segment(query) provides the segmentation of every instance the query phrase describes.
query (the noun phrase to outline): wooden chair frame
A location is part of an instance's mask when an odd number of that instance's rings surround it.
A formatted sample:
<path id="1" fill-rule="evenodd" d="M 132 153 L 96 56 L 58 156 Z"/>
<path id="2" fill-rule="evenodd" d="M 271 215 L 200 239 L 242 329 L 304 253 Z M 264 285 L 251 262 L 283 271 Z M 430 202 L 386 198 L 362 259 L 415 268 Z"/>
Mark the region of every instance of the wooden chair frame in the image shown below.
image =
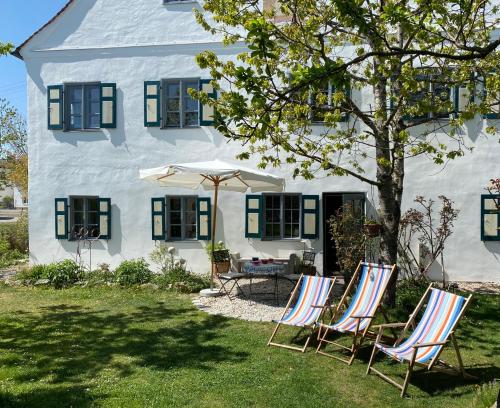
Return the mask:
<path id="1" fill-rule="evenodd" d="M 384 329 L 403 327 L 400 335 L 397 339 L 393 346 L 394 347 L 400 344 L 409 328 L 411 327 L 415 328 L 415 320 L 419 312 L 423 306 L 433 285 L 431 283 L 413 312 L 410 315 L 407 323 L 392 323 L 373 326 L 379 329 L 368 365 L 366 373 L 367 375 L 373 372 L 383 379 L 401 390 L 400 396 L 404 397 L 415 366 L 423 367 L 427 371 L 435 370 L 450 373 L 448 374 L 460 375 L 464 378 L 475 378 L 466 373 L 463 365 L 463 361 L 460 352 L 454 333 L 454 331 L 469 303 L 472 297 L 472 294 L 467 298 L 457 318 L 446 339 L 442 342 L 428 343 L 418 343 L 412 346 L 413 352 L 408 364 L 404 382 L 400 384 L 373 367 L 375 356 L 380 350 L 375 344 L 381 344 L 380 342 Z M 419 347 L 438 346 L 440 347 L 438 351 L 428 364 L 420 363 L 415 361 Z M 451 341 L 456 354 L 458 364 L 458 368 L 439 359 L 439 357 L 444 347 Z M 396 361 L 401 362 L 393 356 L 383 353 L 388 357 Z"/>
<path id="2" fill-rule="evenodd" d="M 357 277 L 362 269 L 364 262 L 360 261 L 339 303 L 335 309 L 332 317 L 328 325 L 320 324 L 318 334 L 319 343 L 316 350 L 316 353 L 336 359 L 349 365 L 351 365 L 366 337 L 370 336 L 375 337 L 375 333 L 369 331 L 372 322 L 379 308 L 386 322 L 388 322 L 387 316 L 381 305 L 382 297 L 372 316 L 350 316 L 358 320 L 354 332 L 348 332 L 342 333 L 353 336 L 351 347 L 347 347 L 334 341 L 326 340 L 327 337 L 330 331 L 334 331 L 330 326 L 339 316 L 341 309 L 346 307 L 347 299 L 354 288 Z M 323 343 L 331 344 L 342 350 L 346 350 L 350 352 L 349 360 L 321 350 Z M 359 327 L 362 319 L 369 319 L 369 323 L 364 330 L 360 331 Z M 396 265 L 393 265 L 391 269 L 389 281 L 396 268 Z M 324 334 L 322 335 L 322 328 L 324 328 Z"/>
<path id="3" fill-rule="evenodd" d="M 231 293 L 235 286 L 236 286 L 246 299 L 246 296 L 242 289 L 239 285 L 238 280 L 242 277 L 241 274 L 237 274 L 233 277 L 229 277 L 231 275 L 219 274 L 218 267 L 218 262 L 214 262 L 213 264 L 216 270 L 215 276 L 221 285 L 220 292 L 224 292 L 231 301 L 233 300 Z M 219 256 L 219 260 L 231 262 L 230 251 L 225 249 L 223 250 L 214 251 L 213 254 L 214 259 Z M 232 281 L 235 281 L 229 290 L 225 287 Z"/>
<path id="4" fill-rule="evenodd" d="M 297 294 L 299 288 L 304 276 L 305 275 L 301 274 L 284 310 L 267 344 L 269 346 L 274 346 L 299 351 L 304 353 L 313 335 L 316 328 L 316 324 L 322 317 L 326 309 L 325 306 L 329 299 L 331 295 L 336 278 L 332 278 L 332 283 L 327 295 L 325 305 L 312 305 L 312 307 L 317 308 L 321 308 L 322 310 L 316 321 L 312 325 L 308 326 L 304 326 L 303 329 L 311 330 L 311 332 L 307 338 L 303 347 L 298 347 L 280 343 L 272 342 L 277 333 L 279 328 L 283 323 L 280 322 L 285 316 Z"/>

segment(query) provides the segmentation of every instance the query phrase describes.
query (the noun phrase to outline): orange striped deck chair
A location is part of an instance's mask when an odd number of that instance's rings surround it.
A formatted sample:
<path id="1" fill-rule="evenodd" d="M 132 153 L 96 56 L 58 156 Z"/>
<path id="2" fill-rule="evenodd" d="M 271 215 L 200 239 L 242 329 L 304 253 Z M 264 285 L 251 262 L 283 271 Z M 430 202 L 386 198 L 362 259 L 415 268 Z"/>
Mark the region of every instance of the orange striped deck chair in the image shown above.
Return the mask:
<path id="1" fill-rule="evenodd" d="M 301 275 L 296 285 L 280 319 L 276 321 L 277 324 L 268 342 L 268 346 L 276 346 L 298 351 L 305 352 L 316 326 L 323 313 L 331 294 L 335 279 L 326 277 Z M 282 324 L 299 327 L 302 329 L 310 329 L 311 331 L 303 347 L 299 347 L 272 342 Z M 291 304 L 296 296 L 298 292 L 298 298 L 293 308 L 291 308 Z"/>
<path id="2" fill-rule="evenodd" d="M 464 377 L 473 377 L 466 374 L 464 368 L 457 342 L 454 335 L 454 331 L 471 299 L 472 294 L 467 298 L 434 288 L 431 284 L 406 323 L 397 323 L 378 325 L 379 331 L 367 369 L 367 374 L 373 372 L 390 383 L 401 389 L 401 398 L 405 395 L 414 365 L 424 367 L 428 370 L 434 369 L 460 375 Z M 374 358 L 378 351 L 381 351 L 394 360 L 403 363 L 408 363 L 405 379 L 402 385 L 373 368 Z M 384 328 L 404 327 L 402 332 L 392 347 L 385 345 L 380 342 Z M 439 359 L 441 353 L 445 345 L 449 343 L 450 338 L 455 350 L 459 368 L 454 367 Z M 401 342 L 409 328 L 414 325 L 415 319 L 418 313 L 423 306 L 426 298 L 429 297 L 427 305 L 420 321 L 413 331 L 403 343 Z"/>
<path id="3" fill-rule="evenodd" d="M 353 361 L 366 336 L 371 333 L 374 336 L 369 330 L 376 313 L 379 308 L 384 294 L 391 277 L 396 268 L 396 265 L 389 265 L 360 262 L 340 302 L 334 311 L 330 324 L 319 324 L 319 329 L 318 337 L 319 343 L 316 352 L 323 355 L 337 359 L 350 365 Z M 327 340 L 327 336 L 332 332 L 336 332 L 342 334 L 352 335 L 353 339 L 351 346 L 347 347 L 334 341 Z M 348 360 L 324 351 L 320 348 L 326 344 L 330 344 L 335 346 L 350 353 L 350 357 Z M 348 307 L 347 306 L 347 300 L 349 295 L 354 288 L 354 285 L 361 271 L 361 276 L 355 293 Z M 340 318 L 338 317 L 343 309 L 346 310 Z"/>

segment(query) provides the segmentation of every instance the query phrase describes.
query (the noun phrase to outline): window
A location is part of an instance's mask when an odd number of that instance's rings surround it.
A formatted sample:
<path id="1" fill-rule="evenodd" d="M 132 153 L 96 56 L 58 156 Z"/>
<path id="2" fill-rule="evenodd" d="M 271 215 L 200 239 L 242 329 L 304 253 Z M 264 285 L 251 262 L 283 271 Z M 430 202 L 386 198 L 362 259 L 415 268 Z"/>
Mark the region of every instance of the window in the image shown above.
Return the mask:
<path id="1" fill-rule="evenodd" d="M 409 96 L 409 106 L 413 106 L 417 105 L 424 112 L 420 115 L 411 116 L 411 120 L 438 119 L 448 119 L 453 110 L 451 94 L 451 86 L 445 83 L 446 82 L 437 75 L 431 74 L 422 74 L 417 77 L 419 84 L 419 89 Z M 433 110 L 436 106 L 444 108 L 441 110 Z"/>
<path id="2" fill-rule="evenodd" d="M 164 126 L 169 127 L 182 128 L 199 126 L 199 101 L 193 98 L 189 94 L 189 89 L 199 90 L 199 80 L 181 79 L 183 80 L 163 80 L 164 98 Z"/>
<path id="3" fill-rule="evenodd" d="M 330 112 L 335 113 L 340 113 L 342 100 L 340 99 L 340 95 L 330 81 L 323 81 L 316 90 L 311 90 L 309 94 L 309 103 L 311 106 L 311 118 L 313 122 L 325 122 L 325 114 Z M 345 121 L 347 117 L 344 112 L 341 117 L 341 121 Z M 346 91 L 342 94 L 347 95 L 349 91 Z"/>
<path id="4" fill-rule="evenodd" d="M 264 239 L 276 240 L 277 239 L 296 239 L 300 237 L 300 215 L 301 209 L 300 198 L 300 194 L 263 194 L 264 206 Z"/>
<path id="5" fill-rule="evenodd" d="M 167 235 L 167 239 L 172 240 L 196 240 L 197 236 L 196 208 L 197 196 L 166 196 L 166 209 Z"/>
<path id="6" fill-rule="evenodd" d="M 70 197 L 70 237 L 74 239 L 81 237 L 98 238 L 100 234 L 99 229 L 99 197 Z"/>
<path id="7" fill-rule="evenodd" d="M 66 117 L 66 128 L 69 130 L 96 129 L 100 128 L 101 105 L 100 96 L 100 84 L 95 83 L 91 84 L 65 85 Z"/>

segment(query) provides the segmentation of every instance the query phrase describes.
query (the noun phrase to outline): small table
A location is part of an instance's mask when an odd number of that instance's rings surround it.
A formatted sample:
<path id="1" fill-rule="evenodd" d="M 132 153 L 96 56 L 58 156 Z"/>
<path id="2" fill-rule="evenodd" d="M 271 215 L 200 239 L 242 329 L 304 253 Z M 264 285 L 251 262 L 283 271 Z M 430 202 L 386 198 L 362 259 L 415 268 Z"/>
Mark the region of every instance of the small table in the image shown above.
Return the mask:
<path id="1" fill-rule="evenodd" d="M 242 271 L 250 280 L 250 296 L 252 293 L 252 278 L 267 278 L 272 277 L 274 280 L 274 293 L 265 292 L 259 293 L 257 294 L 274 294 L 277 305 L 279 302 L 279 298 L 278 279 L 286 274 L 287 270 L 287 265 L 280 263 L 255 263 L 248 261 L 243 264 Z"/>

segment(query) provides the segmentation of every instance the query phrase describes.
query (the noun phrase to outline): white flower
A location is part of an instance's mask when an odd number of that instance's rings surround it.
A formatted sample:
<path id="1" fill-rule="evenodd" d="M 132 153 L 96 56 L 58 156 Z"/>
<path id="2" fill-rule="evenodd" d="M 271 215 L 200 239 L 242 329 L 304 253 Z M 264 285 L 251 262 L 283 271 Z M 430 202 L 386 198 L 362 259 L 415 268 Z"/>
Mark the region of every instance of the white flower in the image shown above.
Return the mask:
<path id="1" fill-rule="evenodd" d="M 175 247 L 169 247 L 167 250 L 170 255 L 171 253 L 171 255 L 175 253 Z"/>
<path id="2" fill-rule="evenodd" d="M 176 260 L 174 264 L 177 268 L 178 267 L 181 265 L 179 260 L 178 260 L 177 261 Z"/>
<path id="3" fill-rule="evenodd" d="M 223 246 L 224 244 L 224 242 L 222 241 L 218 241 L 218 243 L 216 243 L 220 246 Z"/>
<path id="4" fill-rule="evenodd" d="M 180 265 L 182 265 L 186 264 L 186 260 L 182 258 L 179 260 Z"/>

